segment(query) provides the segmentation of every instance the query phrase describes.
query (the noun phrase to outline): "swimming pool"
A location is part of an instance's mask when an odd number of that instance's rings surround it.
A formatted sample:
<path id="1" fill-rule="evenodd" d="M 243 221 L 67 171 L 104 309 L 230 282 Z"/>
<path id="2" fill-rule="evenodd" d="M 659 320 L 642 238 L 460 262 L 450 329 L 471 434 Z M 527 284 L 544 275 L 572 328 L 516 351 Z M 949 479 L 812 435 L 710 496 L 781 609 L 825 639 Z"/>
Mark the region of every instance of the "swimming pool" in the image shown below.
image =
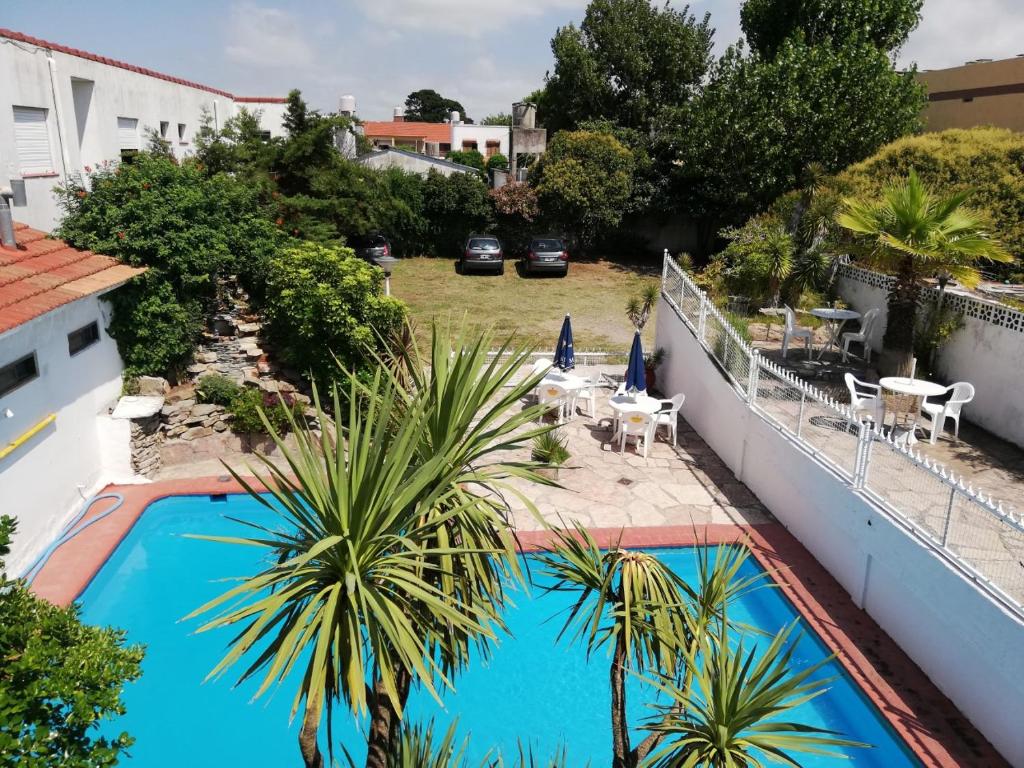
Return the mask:
<path id="1" fill-rule="evenodd" d="M 255 549 L 187 539 L 184 533 L 237 534 L 238 526 L 224 515 L 268 522 L 272 516 L 253 499 L 239 495 L 216 501 L 207 496 L 166 498 L 151 505 L 81 596 L 85 621 L 124 627 L 132 641 L 147 644 L 142 678 L 125 690 L 128 713 L 115 724 L 137 738 L 125 765 L 152 768 L 238 764 L 281 766 L 300 764 L 296 741 L 298 724 L 287 723 L 294 689 L 286 686 L 251 703 L 256 681 L 233 689 L 233 676 L 203 684 L 202 680 L 223 655 L 231 629 L 193 635 L 199 621 L 181 622 L 181 618 L 226 588 L 215 579 L 255 573 L 261 553 Z M 446 694 L 444 709 L 424 694 L 413 694 L 409 712 L 416 721 L 433 718 L 444 727 L 457 715 L 460 735 L 470 735 L 470 757 L 479 757 L 495 746 L 513 754 L 520 738 L 543 756 L 566 744 L 571 765 L 604 764 L 610 759 L 608 661 L 600 655 L 588 663 L 582 648 L 554 642 L 562 623 L 555 615 L 568 603 L 568 595 L 542 594 L 536 587 L 531 594 L 516 592 L 506 618 L 513 636 L 503 638 L 488 664 L 476 663 L 456 683 L 458 691 Z M 850 750 L 849 766 L 897 768 L 920 765 L 836 662 L 823 676 L 839 675 L 827 693 L 797 710 L 798 720 L 844 732 L 848 737 L 875 745 L 871 750 Z M 798 615 L 779 590 L 760 588 L 732 608 L 731 618 L 774 633 Z M 658 550 L 659 556 L 688 581 L 696 577 L 695 553 L 689 549 Z M 345 743 L 357 761 L 363 757 L 356 724 L 340 711 L 334 721 L 336 742 Z M 828 655 L 824 645 L 808 630 L 793 656 L 796 665 L 811 665 Z M 637 724 L 649 713 L 647 689 L 630 681 L 630 721 Z M 800 755 L 801 764 L 813 768 L 835 765 L 837 760 Z M 756 573 L 758 565 L 748 560 L 746 574 Z"/>

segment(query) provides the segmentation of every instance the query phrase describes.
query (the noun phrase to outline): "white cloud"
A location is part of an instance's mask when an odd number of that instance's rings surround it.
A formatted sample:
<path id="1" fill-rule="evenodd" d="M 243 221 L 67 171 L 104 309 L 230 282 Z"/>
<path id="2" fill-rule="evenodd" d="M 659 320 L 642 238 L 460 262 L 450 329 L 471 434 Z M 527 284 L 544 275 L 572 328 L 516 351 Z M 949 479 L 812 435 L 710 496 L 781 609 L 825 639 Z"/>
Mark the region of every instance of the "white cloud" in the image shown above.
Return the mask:
<path id="1" fill-rule="evenodd" d="M 552 11 L 567 10 L 582 10 L 587 6 L 587 0 L 375 0 L 361 8 L 372 21 L 393 27 L 431 31 L 438 31 L 468 37 L 475 37 L 502 29 L 514 22 L 534 19 Z M 506 44 L 514 44 L 514 29 L 513 37 L 502 40 Z"/>
<path id="2" fill-rule="evenodd" d="M 314 64 L 315 56 L 313 47 L 306 39 L 299 23 L 287 12 L 278 8 L 264 7 L 244 3 L 235 5 L 231 8 L 225 54 L 230 61 L 252 67 L 299 70 L 308 69 Z"/>
<path id="3" fill-rule="evenodd" d="M 920 69 L 936 69 L 959 65 L 978 58 L 1008 58 L 1024 52 L 1024 14 L 1020 0 L 925 0 L 921 24 L 911 35 L 899 58 L 902 64 L 917 63 Z"/>

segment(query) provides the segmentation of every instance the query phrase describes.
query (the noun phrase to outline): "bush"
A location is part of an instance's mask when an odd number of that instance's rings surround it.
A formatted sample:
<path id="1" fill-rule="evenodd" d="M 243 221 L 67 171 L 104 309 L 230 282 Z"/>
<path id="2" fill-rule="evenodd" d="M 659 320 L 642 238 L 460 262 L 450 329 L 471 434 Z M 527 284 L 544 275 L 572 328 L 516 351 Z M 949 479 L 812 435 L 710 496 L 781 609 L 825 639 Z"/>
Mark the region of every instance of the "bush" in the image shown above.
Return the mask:
<path id="1" fill-rule="evenodd" d="M 127 645 L 124 631 L 90 626 L 80 622 L 78 606 L 59 607 L 34 596 L 21 581 L 8 581 L 2 565 L 15 525 L 13 518 L 3 515 L 0 519 L 0 660 L 0 764 L 7 766 L 60 766 L 64 768 L 101 768 L 114 765 L 134 740 L 125 732 L 115 735 L 108 723 L 126 711 L 120 697 L 125 684 L 139 677 L 143 648 L 138 645 Z"/>
<path id="2" fill-rule="evenodd" d="M 233 400 L 240 392 L 240 386 L 228 377 L 218 374 L 211 374 L 201 378 L 197 384 L 196 389 L 197 401 L 201 403 L 225 406 L 229 406 Z"/>
<path id="3" fill-rule="evenodd" d="M 509 161 L 507 157 L 500 153 L 496 153 L 488 158 L 487 157 L 486 168 L 488 171 L 495 170 L 508 170 L 509 166 Z"/>
<path id="4" fill-rule="evenodd" d="M 198 301 L 181 302 L 170 283 L 155 274 L 146 273 L 111 294 L 111 301 L 114 311 L 108 332 L 117 340 L 120 354 L 125 364 L 125 374 L 129 377 L 144 375 L 168 375 L 173 378 L 188 364 L 203 326 L 202 304 Z"/>
<path id="5" fill-rule="evenodd" d="M 549 431 L 538 436 L 532 441 L 531 460 L 553 466 L 559 466 L 565 463 L 571 457 L 567 447 L 567 441 L 563 438 L 559 438 L 555 431 Z"/>
<path id="6" fill-rule="evenodd" d="M 260 413 L 264 414 L 271 425 L 280 436 L 290 431 L 291 425 L 288 415 L 290 410 L 294 419 L 301 415 L 301 404 L 297 403 L 290 395 L 266 393 L 254 388 L 241 388 L 230 401 L 228 411 L 232 415 L 231 428 L 235 433 L 266 434 L 267 430 Z"/>
<path id="7" fill-rule="evenodd" d="M 511 182 L 489 192 L 495 211 L 496 232 L 508 253 L 520 253 L 525 252 L 540 213 L 536 192 L 526 183 Z"/>
<path id="8" fill-rule="evenodd" d="M 489 229 L 492 218 L 492 209 L 486 185 L 480 177 L 466 173 L 454 173 L 447 177 L 431 169 L 424 184 L 423 195 L 423 215 L 427 223 L 426 232 L 428 249 L 433 255 L 453 257 L 460 253 L 466 236 L 473 232 L 484 232 Z"/>
<path id="9" fill-rule="evenodd" d="M 381 270 L 357 258 L 350 248 L 331 248 L 309 243 L 282 251 L 272 262 L 267 281 L 269 298 L 265 310 L 268 331 L 284 363 L 324 385 L 338 376 L 338 363 L 351 370 L 361 368 L 374 351 L 382 350 L 382 339 L 389 339 L 403 321 L 406 307 L 399 300 L 383 295 L 383 274 Z"/>
<path id="10" fill-rule="evenodd" d="M 471 149 L 469 150 L 457 150 L 449 152 L 446 159 L 454 163 L 474 168 L 482 173 L 485 168 L 485 161 L 483 155 L 477 150 Z"/>

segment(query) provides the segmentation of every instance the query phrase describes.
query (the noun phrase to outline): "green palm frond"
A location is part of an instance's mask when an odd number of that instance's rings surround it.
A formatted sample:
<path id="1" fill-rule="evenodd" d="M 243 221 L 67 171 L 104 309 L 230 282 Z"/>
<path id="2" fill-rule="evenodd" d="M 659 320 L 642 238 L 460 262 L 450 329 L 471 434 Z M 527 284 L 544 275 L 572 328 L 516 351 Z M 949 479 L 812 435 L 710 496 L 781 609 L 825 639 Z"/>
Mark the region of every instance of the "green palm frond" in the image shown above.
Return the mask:
<path id="1" fill-rule="evenodd" d="M 792 753 L 814 754 L 843 759 L 835 747 L 865 747 L 869 745 L 845 739 L 841 734 L 785 719 L 786 715 L 825 692 L 832 678 L 822 679 L 819 674 L 831 657 L 798 672 L 792 672 L 792 659 L 795 649 L 794 624 L 782 630 L 761 653 L 746 650 L 742 641 L 732 646 L 724 623 L 718 638 L 701 657 L 687 653 L 687 665 L 692 671 L 692 680 L 688 686 L 680 686 L 671 677 L 663 675 L 652 682 L 669 700 L 644 728 L 664 737 L 659 747 L 649 754 L 642 765 L 654 768 L 677 768 L 751 766 L 759 768 L 769 761 L 800 768 Z"/>

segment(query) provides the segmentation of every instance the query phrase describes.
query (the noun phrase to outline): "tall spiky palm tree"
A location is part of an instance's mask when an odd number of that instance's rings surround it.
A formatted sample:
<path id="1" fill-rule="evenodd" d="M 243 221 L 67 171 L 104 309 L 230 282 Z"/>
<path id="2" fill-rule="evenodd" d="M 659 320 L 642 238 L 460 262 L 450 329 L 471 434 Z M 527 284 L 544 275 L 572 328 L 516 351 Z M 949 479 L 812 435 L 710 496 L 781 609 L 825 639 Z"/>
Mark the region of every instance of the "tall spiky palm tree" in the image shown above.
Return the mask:
<path id="1" fill-rule="evenodd" d="M 907 180 L 896 180 L 887 187 L 880 201 L 846 199 L 844 212 L 838 216 L 838 223 L 853 234 L 863 256 L 868 263 L 896 277 L 888 298 L 888 319 L 884 339 L 884 353 L 898 375 L 909 375 L 912 365 L 916 319 L 923 280 L 945 271 L 964 286 L 972 287 L 980 281 L 978 265 L 982 261 L 1009 262 L 1013 258 L 989 233 L 981 216 L 963 207 L 970 195 L 969 191 L 942 198 L 930 193 L 912 169 Z"/>
<path id="2" fill-rule="evenodd" d="M 355 715 L 370 715 L 367 768 L 386 768 L 411 685 L 419 685 L 436 697 L 466 663 L 472 646 L 484 648 L 503 629 L 504 584 L 522 579 L 502 494 L 513 492 L 505 481 L 514 476 L 545 483 L 529 463 L 510 462 L 497 452 L 526 443 L 546 428 L 527 428 L 539 415 L 537 408 L 519 409 L 519 403 L 537 381 L 512 382 L 516 371 L 527 362 L 527 349 L 488 359 L 492 339 L 487 333 L 471 340 L 460 332 L 455 338 L 435 328 L 427 368 L 414 370 L 408 387 L 382 365 L 368 385 L 349 375 L 346 426 L 314 433 L 293 424 L 296 446 L 290 449 L 264 420 L 287 465 L 283 469 L 264 458 L 259 480 L 270 491 L 264 495 L 232 471 L 244 488 L 279 517 L 276 526 L 253 525 L 256 535 L 214 539 L 266 549 L 273 563 L 191 614 L 220 610 L 199 631 L 228 626 L 240 626 L 229 651 L 210 674 L 216 677 L 244 658 L 249 660 L 240 678 L 263 677 L 256 695 L 287 679 L 296 684 L 292 715 L 302 710 L 299 744 L 306 767 L 323 767 L 317 731 L 326 710 L 329 732 L 332 707 L 342 700 Z M 333 389 L 334 414 L 342 413 L 338 388 Z M 319 424 L 331 424 L 315 399 Z"/>
<path id="3" fill-rule="evenodd" d="M 589 656 L 602 647 L 610 646 L 612 761 L 613 768 L 635 768 L 662 737 L 657 733 L 632 748 L 626 713 L 626 675 L 661 674 L 687 677 L 689 673 L 680 663 L 688 652 L 698 654 L 709 628 L 721 614 L 726 604 L 760 580 L 737 577 L 747 552 L 745 547 L 723 547 L 712 562 L 705 553 L 700 563 L 700 585 L 692 588 L 652 553 L 613 546 L 603 552 L 586 529 L 576 523 L 574 531 L 558 531 L 554 545 L 539 557 L 547 573 L 555 579 L 548 591 L 575 592 L 577 596 L 558 637 L 571 633 L 571 640 L 584 642 Z"/>

